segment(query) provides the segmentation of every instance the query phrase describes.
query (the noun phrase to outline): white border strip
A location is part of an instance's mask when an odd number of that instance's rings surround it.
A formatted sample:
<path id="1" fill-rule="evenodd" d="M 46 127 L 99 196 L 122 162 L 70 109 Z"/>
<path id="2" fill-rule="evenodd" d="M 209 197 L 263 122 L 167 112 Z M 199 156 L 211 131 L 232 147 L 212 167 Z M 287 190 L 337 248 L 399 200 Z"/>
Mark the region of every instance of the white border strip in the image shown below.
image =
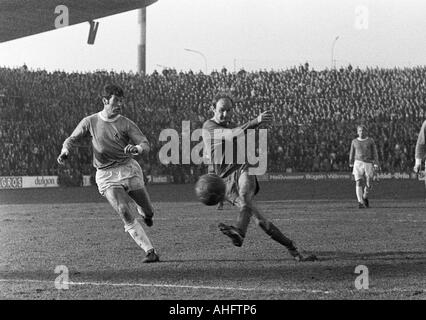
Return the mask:
<path id="1" fill-rule="evenodd" d="M 401 288 L 379 289 L 374 288 L 365 290 L 348 289 L 334 290 L 305 289 L 289 288 L 276 288 L 254 287 L 237 287 L 194 285 L 163 284 L 149 283 L 124 283 L 102 282 L 92 282 L 63 282 L 62 285 L 77 286 L 98 286 L 121 287 L 148 287 L 165 288 L 188 289 L 222 290 L 229 291 L 250 291 L 254 292 L 256 291 L 271 292 L 294 293 L 307 293 L 322 294 L 341 293 L 345 292 L 350 293 L 384 293 L 399 292 L 403 293 L 405 292 L 426 293 L 426 289 L 405 289 Z M 0 282 L 38 283 L 51 284 L 53 290 L 54 281 L 29 279 L 0 279 Z"/>

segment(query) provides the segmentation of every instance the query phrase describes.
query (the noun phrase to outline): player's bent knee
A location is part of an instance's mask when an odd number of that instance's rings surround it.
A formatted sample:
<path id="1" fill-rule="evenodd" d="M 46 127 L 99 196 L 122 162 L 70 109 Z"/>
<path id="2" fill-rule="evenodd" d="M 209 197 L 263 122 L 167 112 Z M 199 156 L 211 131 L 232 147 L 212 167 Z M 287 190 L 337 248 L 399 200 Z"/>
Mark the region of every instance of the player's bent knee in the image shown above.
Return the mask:
<path id="1" fill-rule="evenodd" d="M 130 211 L 130 208 L 125 204 L 119 204 L 117 207 L 117 212 L 123 220 L 127 223 L 131 223 L 135 220 L 134 219 Z"/>
<path id="2" fill-rule="evenodd" d="M 372 177 L 368 177 L 366 180 L 366 185 L 369 189 L 371 186 Z"/>
<path id="3" fill-rule="evenodd" d="M 240 208 L 240 212 L 246 214 L 250 217 L 252 216 L 252 207 L 248 205 L 241 205 Z"/>
<path id="4" fill-rule="evenodd" d="M 239 198 L 239 203 L 241 207 L 249 207 L 251 204 L 251 202 L 249 198 L 244 195 L 241 195 L 240 193 Z"/>
<path id="5" fill-rule="evenodd" d="M 252 203 L 251 196 L 247 194 L 241 194 L 240 192 L 239 199 L 239 206 L 241 210 L 252 211 Z"/>
<path id="6" fill-rule="evenodd" d="M 254 191 L 249 188 L 245 189 L 240 189 L 239 193 L 239 197 L 241 201 L 242 205 L 252 206 Z"/>
<path id="7" fill-rule="evenodd" d="M 128 211 L 128 206 L 127 206 L 124 204 L 118 204 L 116 208 L 117 213 L 121 216 L 125 216 L 126 214 L 129 210 Z"/>
<path id="8" fill-rule="evenodd" d="M 238 182 L 240 191 L 240 195 L 245 195 L 248 197 L 253 197 L 256 187 L 256 181 L 254 176 L 247 175 L 249 174 L 245 172 L 241 177 L 240 177 Z"/>

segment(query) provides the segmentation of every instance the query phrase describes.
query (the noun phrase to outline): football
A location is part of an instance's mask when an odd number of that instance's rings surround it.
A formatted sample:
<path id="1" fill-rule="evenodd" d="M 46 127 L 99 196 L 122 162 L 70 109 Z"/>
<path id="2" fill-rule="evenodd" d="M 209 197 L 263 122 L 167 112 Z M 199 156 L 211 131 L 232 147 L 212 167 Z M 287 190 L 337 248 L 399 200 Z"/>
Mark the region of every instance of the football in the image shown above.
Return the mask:
<path id="1" fill-rule="evenodd" d="M 218 175 L 214 174 L 206 174 L 201 176 L 196 183 L 195 188 L 195 192 L 198 199 L 204 204 L 210 206 L 216 205 L 224 199 L 226 188 L 224 181 Z"/>

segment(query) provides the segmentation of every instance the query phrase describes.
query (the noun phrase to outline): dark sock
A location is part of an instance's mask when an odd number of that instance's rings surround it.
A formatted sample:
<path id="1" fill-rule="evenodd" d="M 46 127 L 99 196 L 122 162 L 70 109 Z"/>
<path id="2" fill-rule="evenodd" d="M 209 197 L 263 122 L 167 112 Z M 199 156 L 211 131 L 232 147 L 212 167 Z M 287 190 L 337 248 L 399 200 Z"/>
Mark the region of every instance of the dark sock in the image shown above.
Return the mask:
<path id="1" fill-rule="evenodd" d="M 288 238 L 272 223 L 271 222 L 267 223 L 267 227 L 263 222 L 260 222 L 259 225 L 271 238 L 284 246 L 289 250 L 297 250 L 292 240 Z"/>

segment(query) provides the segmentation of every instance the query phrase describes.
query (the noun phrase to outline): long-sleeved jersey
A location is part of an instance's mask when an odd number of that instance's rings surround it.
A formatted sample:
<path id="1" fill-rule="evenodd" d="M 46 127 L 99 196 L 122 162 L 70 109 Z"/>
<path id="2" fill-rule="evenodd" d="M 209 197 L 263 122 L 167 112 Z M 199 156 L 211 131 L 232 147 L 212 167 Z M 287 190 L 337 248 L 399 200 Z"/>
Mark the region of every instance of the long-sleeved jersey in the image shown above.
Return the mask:
<path id="1" fill-rule="evenodd" d="M 349 163 L 352 164 L 354 163 L 354 160 L 357 160 L 369 163 L 374 163 L 372 162 L 378 163 L 378 154 L 376 146 L 373 139 L 368 138 L 361 140 L 357 138 L 352 141 L 349 157 Z"/>
<path id="2" fill-rule="evenodd" d="M 126 163 L 133 156 L 124 152 L 124 148 L 131 142 L 134 144 L 148 144 L 148 140 L 142 133 L 135 123 L 126 117 L 120 115 L 111 120 L 103 117 L 100 112 L 83 118 L 68 138 L 63 142 L 63 149 L 69 150 L 77 144 L 84 137 L 90 136 L 93 150 L 93 166 L 98 169 L 105 169 Z"/>
<path id="3" fill-rule="evenodd" d="M 203 135 L 204 149 L 206 153 L 205 156 L 210 160 L 209 169 L 209 173 L 215 173 L 221 177 L 224 178 L 243 166 L 249 166 L 245 161 L 238 161 L 242 158 L 246 159 L 245 148 L 243 152 L 238 142 L 238 136 L 245 134 L 247 129 L 256 128 L 260 123 L 255 119 L 248 122 L 241 126 L 234 128 L 230 128 L 226 125 L 219 124 L 211 118 L 203 123 Z M 227 142 L 226 140 L 221 138 L 217 133 L 222 133 L 226 130 L 231 130 L 236 135 L 232 140 Z M 228 148 L 232 145 L 232 161 L 226 156 L 230 155 L 226 152 L 227 144 L 228 142 Z"/>
<path id="4" fill-rule="evenodd" d="M 425 139 L 426 129 L 426 121 L 424 121 L 419 132 L 418 137 L 416 144 L 415 153 L 415 158 L 418 159 L 423 160 L 425 156 L 426 150 L 425 143 L 426 143 Z"/>

